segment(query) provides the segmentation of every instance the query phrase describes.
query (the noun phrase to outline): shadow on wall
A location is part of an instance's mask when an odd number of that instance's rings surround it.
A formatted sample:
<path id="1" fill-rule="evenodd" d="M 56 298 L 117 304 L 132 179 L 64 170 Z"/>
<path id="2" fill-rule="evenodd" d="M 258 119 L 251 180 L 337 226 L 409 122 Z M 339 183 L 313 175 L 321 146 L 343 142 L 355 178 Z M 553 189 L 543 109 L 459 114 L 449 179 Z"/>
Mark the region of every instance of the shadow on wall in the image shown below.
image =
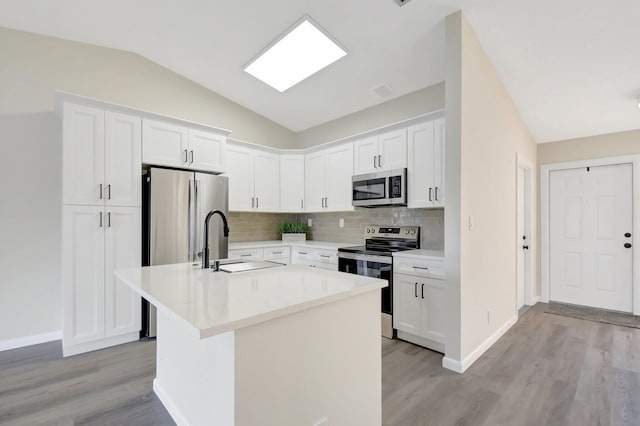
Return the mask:
<path id="1" fill-rule="evenodd" d="M 2 141 L 0 160 L 0 269 L 0 341 L 15 338 L 58 331 L 61 329 L 61 314 L 60 256 L 61 236 L 62 158 L 61 119 L 53 112 L 0 115 L 0 137 Z"/>

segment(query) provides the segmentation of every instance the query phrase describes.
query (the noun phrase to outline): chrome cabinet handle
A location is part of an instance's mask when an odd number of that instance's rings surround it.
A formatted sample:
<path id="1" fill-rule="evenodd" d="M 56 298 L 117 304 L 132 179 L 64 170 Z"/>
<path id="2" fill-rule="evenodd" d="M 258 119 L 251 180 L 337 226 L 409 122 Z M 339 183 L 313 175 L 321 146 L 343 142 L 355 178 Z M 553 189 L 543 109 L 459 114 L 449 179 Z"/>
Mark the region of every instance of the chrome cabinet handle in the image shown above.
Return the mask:
<path id="1" fill-rule="evenodd" d="M 99 184 L 99 199 L 103 199 L 103 184 Z"/>
<path id="2" fill-rule="evenodd" d="M 111 214 L 109 211 L 107 214 L 107 227 L 111 228 L 111 222 L 110 218 Z"/>
<path id="3" fill-rule="evenodd" d="M 305 255 L 307 255 L 307 252 L 300 252 L 299 250 L 298 254 Z"/>
<path id="4" fill-rule="evenodd" d="M 432 189 L 433 188 L 429 187 L 429 201 L 432 201 Z"/>
<path id="5" fill-rule="evenodd" d="M 252 208 L 256 207 L 254 206 L 255 202 L 255 198 L 253 196 L 251 199 L 252 201 L 251 200 L 252 205 L 251 203 L 251 208 Z"/>
<path id="6" fill-rule="evenodd" d="M 192 149 L 190 152 L 190 164 L 193 164 L 194 160 L 194 152 Z"/>
<path id="7" fill-rule="evenodd" d="M 415 282 L 414 285 L 414 294 L 416 298 L 418 297 L 417 290 L 417 288 L 418 282 Z"/>
<path id="8" fill-rule="evenodd" d="M 413 269 L 427 270 L 430 268 L 426 267 L 413 266 Z"/>
<path id="9" fill-rule="evenodd" d="M 381 164 L 381 155 L 378 155 L 378 167 L 382 167 Z"/>
<path id="10" fill-rule="evenodd" d="M 321 207 L 324 208 L 324 197 L 322 197 L 321 200 Z"/>
<path id="11" fill-rule="evenodd" d="M 301 200 L 301 209 L 305 208 L 304 207 L 304 200 Z"/>
<path id="12" fill-rule="evenodd" d="M 107 186 L 107 199 L 110 200 L 111 198 L 111 186 L 109 183 Z"/>
<path id="13" fill-rule="evenodd" d="M 435 201 L 438 201 L 438 187 L 435 187 Z"/>
<path id="14" fill-rule="evenodd" d="M 184 151 L 184 163 L 187 163 L 188 161 L 188 151 L 186 148 Z"/>
<path id="15" fill-rule="evenodd" d="M 99 227 L 102 228 L 103 226 L 103 213 L 101 212 L 99 212 Z"/>
<path id="16" fill-rule="evenodd" d="M 272 254 L 282 254 L 282 251 L 278 251 L 276 252 L 272 252 Z"/>
<path id="17" fill-rule="evenodd" d="M 259 199 L 260 198 L 256 197 L 256 208 L 259 208 Z"/>
<path id="18" fill-rule="evenodd" d="M 325 206 L 323 207 L 328 208 L 328 197 L 325 197 Z"/>
<path id="19" fill-rule="evenodd" d="M 376 156 L 373 157 L 373 162 L 374 168 L 377 168 L 376 161 Z"/>
<path id="20" fill-rule="evenodd" d="M 330 258 L 330 255 L 320 255 L 321 257 L 326 258 Z"/>
<path id="21" fill-rule="evenodd" d="M 250 254 L 242 254 L 239 256 L 244 257 L 249 257 L 252 255 Z"/>
<path id="22" fill-rule="evenodd" d="M 421 293 L 421 298 L 424 299 L 424 288 L 425 284 L 423 283 L 422 282 Z"/>

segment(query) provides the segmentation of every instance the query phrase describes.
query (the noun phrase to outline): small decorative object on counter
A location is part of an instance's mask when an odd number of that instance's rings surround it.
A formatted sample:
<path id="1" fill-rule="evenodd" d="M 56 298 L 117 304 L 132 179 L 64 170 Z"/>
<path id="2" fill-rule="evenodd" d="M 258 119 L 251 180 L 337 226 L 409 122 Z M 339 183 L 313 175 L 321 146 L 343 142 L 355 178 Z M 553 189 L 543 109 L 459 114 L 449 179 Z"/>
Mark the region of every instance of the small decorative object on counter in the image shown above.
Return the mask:
<path id="1" fill-rule="evenodd" d="M 285 222 L 280 225 L 280 229 L 282 234 L 282 241 L 290 243 L 302 242 L 306 241 L 306 234 L 309 229 L 306 225 L 301 222 L 295 222 L 289 223 Z"/>

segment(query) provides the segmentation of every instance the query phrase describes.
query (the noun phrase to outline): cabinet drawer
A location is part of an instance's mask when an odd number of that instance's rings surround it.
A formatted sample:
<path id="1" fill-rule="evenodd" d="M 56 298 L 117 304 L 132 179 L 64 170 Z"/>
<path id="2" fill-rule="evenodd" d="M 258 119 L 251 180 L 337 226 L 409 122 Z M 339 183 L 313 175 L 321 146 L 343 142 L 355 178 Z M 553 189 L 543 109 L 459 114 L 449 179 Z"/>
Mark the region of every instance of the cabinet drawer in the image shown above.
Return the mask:
<path id="1" fill-rule="evenodd" d="M 318 262 L 322 263 L 335 264 L 337 265 L 338 263 L 337 251 L 322 250 L 315 251 L 313 259 Z"/>
<path id="2" fill-rule="evenodd" d="M 236 249 L 228 250 L 228 258 L 231 259 L 254 260 L 263 260 L 264 252 L 262 248 L 258 248 L 256 249 Z"/>
<path id="3" fill-rule="evenodd" d="M 394 258 L 394 272 L 396 273 L 430 278 L 443 280 L 445 277 L 445 266 L 444 261 L 436 260 L 405 259 L 402 258 Z"/>
<path id="4" fill-rule="evenodd" d="M 290 247 L 278 247 L 276 248 L 264 248 L 264 260 L 283 260 L 289 263 L 290 253 Z"/>

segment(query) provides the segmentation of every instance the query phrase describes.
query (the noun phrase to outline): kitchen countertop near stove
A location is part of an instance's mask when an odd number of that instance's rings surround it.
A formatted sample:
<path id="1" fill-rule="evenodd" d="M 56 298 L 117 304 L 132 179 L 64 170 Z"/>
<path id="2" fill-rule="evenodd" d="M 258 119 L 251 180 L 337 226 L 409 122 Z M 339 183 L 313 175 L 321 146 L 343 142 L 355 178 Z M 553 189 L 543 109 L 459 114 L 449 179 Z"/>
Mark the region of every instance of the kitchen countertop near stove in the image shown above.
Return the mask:
<path id="1" fill-rule="evenodd" d="M 423 259 L 432 260 L 444 260 L 444 250 L 436 250 L 420 249 L 415 250 L 409 250 L 397 252 L 393 252 L 393 257 L 396 258 Z"/>
<path id="2" fill-rule="evenodd" d="M 304 242 L 297 243 L 287 242 L 283 242 L 280 240 L 274 240 L 270 241 L 243 242 L 231 243 L 230 242 L 228 247 L 230 250 L 241 249 L 259 248 L 278 247 L 306 247 L 322 249 L 336 250 L 342 247 L 356 246 L 360 244 L 356 243 L 345 243 L 309 240 Z"/>

